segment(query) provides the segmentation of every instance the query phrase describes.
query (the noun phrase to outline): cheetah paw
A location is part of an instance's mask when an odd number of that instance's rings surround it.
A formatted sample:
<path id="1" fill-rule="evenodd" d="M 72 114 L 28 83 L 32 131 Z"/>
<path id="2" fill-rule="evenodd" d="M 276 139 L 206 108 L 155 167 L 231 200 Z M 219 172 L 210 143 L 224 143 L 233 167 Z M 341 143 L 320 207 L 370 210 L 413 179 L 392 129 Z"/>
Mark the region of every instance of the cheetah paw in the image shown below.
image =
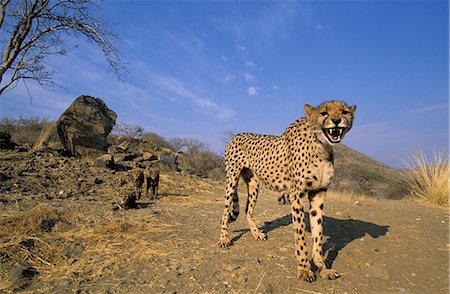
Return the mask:
<path id="1" fill-rule="evenodd" d="M 340 276 L 335 270 L 331 269 L 322 269 L 319 274 L 321 278 L 325 279 L 332 280 L 339 278 Z"/>
<path id="2" fill-rule="evenodd" d="M 316 276 L 315 276 L 314 272 L 309 269 L 299 268 L 297 277 L 307 282 L 313 282 L 316 280 Z"/>
<path id="3" fill-rule="evenodd" d="M 223 248 L 227 248 L 232 245 L 232 243 L 230 239 L 226 237 L 221 237 L 219 240 L 218 245 Z"/>
<path id="4" fill-rule="evenodd" d="M 261 233 L 255 233 L 254 236 L 256 240 L 267 240 L 267 235 L 263 233 L 259 232 Z"/>

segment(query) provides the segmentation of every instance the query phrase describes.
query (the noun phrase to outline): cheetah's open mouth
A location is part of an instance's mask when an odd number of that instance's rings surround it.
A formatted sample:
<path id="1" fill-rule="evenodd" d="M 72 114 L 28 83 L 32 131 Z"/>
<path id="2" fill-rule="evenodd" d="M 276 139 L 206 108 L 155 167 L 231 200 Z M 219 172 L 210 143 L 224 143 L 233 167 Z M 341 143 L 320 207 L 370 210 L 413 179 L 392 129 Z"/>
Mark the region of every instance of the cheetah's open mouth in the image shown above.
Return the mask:
<path id="1" fill-rule="evenodd" d="M 339 143 L 341 139 L 343 132 L 344 128 L 334 127 L 336 128 L 331 128 L 323 129 L 324 132 L 326 136 L 331 143 Z"/>

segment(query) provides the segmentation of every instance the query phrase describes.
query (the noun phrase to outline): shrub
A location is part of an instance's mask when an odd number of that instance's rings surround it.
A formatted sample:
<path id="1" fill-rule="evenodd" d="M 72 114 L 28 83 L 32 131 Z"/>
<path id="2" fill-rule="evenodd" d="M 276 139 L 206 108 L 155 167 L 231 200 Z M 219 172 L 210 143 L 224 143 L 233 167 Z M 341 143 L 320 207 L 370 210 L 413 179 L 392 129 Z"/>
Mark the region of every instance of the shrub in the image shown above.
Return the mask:
<path id="1" fill-rule="evenodd" d="M 31 145 L 35 143 L 39 136 L 43 128 L 50 124 L 51 122 L 49 119 L 41 117 L 23 116 L 19 116 L 19 118 L 4 117 L 0 119 L 0 131 L 4 131 L 10 133 L 12 137 L 12 141 L 20 144 L 27 143 Z"/>
<path id="2" fill-rule="evenodd" d="M 164 148 L 173 149 L 171 144 L 165 139 L 161 136 L 155 133 L 151 132 L 145 132 L 142 137 L 142 140 L 145 142 L 149 143 L 152 147 L 162 149 L 160 148 Z"/>
<path id="3" fill-rule="evenodd" d="M 114 126 L 112 132 L 110 133 L 114 136 L 120 136 L 124 137 L 128 139 L 141 139 L 143 135 L 144 131 L 143 127 L 136 125 L 124 123 L 119 123 Z"/>
<path id="4" fill-rule="evenodd" d="M 174 151 L 181 151 L 187 155 L 181 158 L 182 169 L 189 173 L 202 177 L 211 177 L 215 179 L 219 179 L 222 178 L 220 171 L 224 171 L 224 163 L 223 158 L 208 149 L 208 147 L 203 143 L 196 139 L 188 138 L 173 138 L 169 141 Z"/>
<path id="5" fill-rule="evenodd" d="M 407 163 L 409 168 L 404 172 L 404 176 L 403 178 L 411 195 L 415 196 L 428 202 L 440 205 L 448 205 L 450 174 L 450 169 L 448 152 L 444 151 L 440 151 L 434 152 L 432 159 L 427 158 L 423 151 L 419 150 L 418 152 L 409 157 L 411 162 Z"/>

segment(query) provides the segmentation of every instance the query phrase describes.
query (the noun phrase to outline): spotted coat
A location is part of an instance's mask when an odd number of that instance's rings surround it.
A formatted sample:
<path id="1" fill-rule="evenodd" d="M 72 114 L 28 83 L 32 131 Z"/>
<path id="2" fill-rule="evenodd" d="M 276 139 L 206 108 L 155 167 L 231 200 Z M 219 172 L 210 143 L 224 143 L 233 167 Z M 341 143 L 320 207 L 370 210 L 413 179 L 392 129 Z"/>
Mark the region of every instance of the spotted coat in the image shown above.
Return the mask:
<path id="1" fill-rule="evenodd" d="M 335 271 L 326 267 L 323 256 L 322 226 L 323 220 L 324 197 L 334 173 L 333 166 L 333 145 L 339 143 L 344 136 L 351 128 L 356 106 L 347 106 L 344 102 L 336 101 L 328 101 L 315 108 L 309 105 L 304 105 L 306 117 L 293 122 L 281 136 L 265 135 L 246 133 L 236 135 L 230 142 L 225 150 L 226 172 L 226 188 L 225 207 L 221 221 L 221 230 L 219 245 L 226 248 L 231 245 L 228 230 L 228 223 L 237 219 L 239 212 L 239 201 L 237 191 L 238 181 L 241 176 L 248 187 L 247 201 L 245 211 L 248 224 L 252 235 L 258 240 L 263 240 L 267 238 L 266 234 L 259 230 L 254 219 L 253 214 L 258 194 L 260 181 L 273 190 L 290 194 L 291 200 L 291 210 L 295 239 L 295 255 L 298 267 L 298 276 L 302 279 L 310 282 L 315 280 L 315 273 L 311 271 L 305 239 L 306 226 L 305 221 L 304 200 L 309 198 L 311 231 L 313 240 L 312 257 L 321 277 L 333 280 L 339 276 Z"/>

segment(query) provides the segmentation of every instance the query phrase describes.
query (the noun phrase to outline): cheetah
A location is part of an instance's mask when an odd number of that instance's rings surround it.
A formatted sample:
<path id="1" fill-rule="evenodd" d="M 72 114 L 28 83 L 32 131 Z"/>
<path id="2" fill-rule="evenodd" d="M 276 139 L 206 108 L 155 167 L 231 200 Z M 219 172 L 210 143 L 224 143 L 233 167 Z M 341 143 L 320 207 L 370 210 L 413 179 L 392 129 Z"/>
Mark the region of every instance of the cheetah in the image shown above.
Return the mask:
<path id="1" fill-rule="evenodd" d="M 148 191 L 150 187 L 151 189 L 151 194 L 150 199 L 156 199 L 158 194 L 159 176 L 159 171 L 156 167 L 152 165 L 153 166 L 147 166 L 144 173 L 146 180 L 146 195 L 148 198 Z"/>
<path id="2" fill-rule="evenodd" d="M 327 268 L 323 256 L 322 229 L 324 200 L 327 189 L 334 174 L 333 163 L 333 145 L 338 144 L 352 127 L 356 105 L 350 106 L 340 101 L 327 101 L 316 107 L 306 104 L 304 108 L 305 117 L 293 122 L 284 132 L 281 136 L 244 133 L 236 135 L 230 142 L 225 150 L 226 172 L 226 188 L 225 207 L 221 221 L 220 246 L 227 247 L 231 245 L 228 229 L 228 223 L 236 220 L 239 214 L 239 204 L 237 190 L 239 178 L 242 177 L 247 186 L 247 201 L 245 211 L 248 225 L 252 234 L 256 240 L 266 240 L 266 234 L 259 230 L 252 215 L 256 204 L 260 182 L 264 183 L 268 188 L 280 192 L 288 193 L 291 198 L 291 213 L 295 238 L 295 256 L 297 263 L 297 274 L 300 279 L 311 283 L 316 279 L 316 275 L 311 269 L 305 239 L 306 226 L 304 212 L 304 202 L 307 197 L 310 204 L 310 220 L 313 245 L 312 250 L 312 259 L 319 272 L 320 277 L 327 279 L 335 279 L 339 277 L 338 273 L 332 269 Z"/>
<path id="3" fill-rule="evenodd" d="M 140 169 L 133 169 L 132 168 L 131 173 L 133 180 L 136 197 L 139 200 L 142 192 L 142 188 L 144 181 L 144 174 L 142 170 Z"/>

